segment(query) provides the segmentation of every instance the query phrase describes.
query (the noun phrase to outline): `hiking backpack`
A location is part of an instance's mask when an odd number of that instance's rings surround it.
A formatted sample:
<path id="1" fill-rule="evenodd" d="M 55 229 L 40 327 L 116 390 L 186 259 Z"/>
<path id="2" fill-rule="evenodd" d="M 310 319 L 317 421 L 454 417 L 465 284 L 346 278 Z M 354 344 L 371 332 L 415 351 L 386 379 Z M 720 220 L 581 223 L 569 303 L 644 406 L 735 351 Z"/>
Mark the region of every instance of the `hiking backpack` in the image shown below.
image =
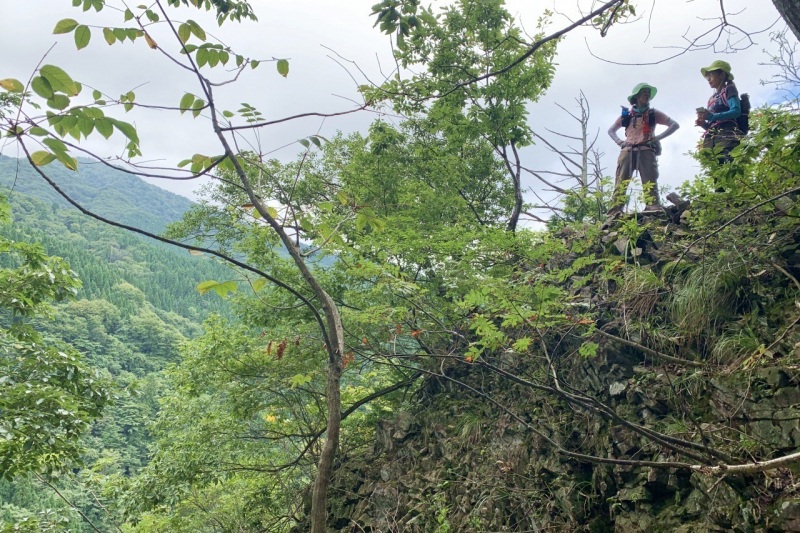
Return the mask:
<path id="1" fill-rule="evenodd" d="M 735 119 L 737 128 L 744 134 L 749 133 L 749 115 L 751 108 L 749 97 L 747 93 L 740 94 L 740 101 L 741 115 Z M 721 92 L 723 103 L 729 107 L 725 90 Z"/>
<path id="2" fill-rule="evenodd" d="M 621 126 L 627 129 L 630 123 L 631 119 L 634 115 L 627 107 L 621 106 L 623 110 L 621 117 Z M 649 109 L 644 113 L 647 117 L 648 123 L 652 131 L 656 125 L 655 109 Z"/>
<path id="3" fill-rule="evenodd" d="M 743 93 L 740 98 L 741 114 L 736 120 L 738 129 L 743 133 L 747 134 L 749 130 L 749 115 L 751 107 L 748 93 Z"/>

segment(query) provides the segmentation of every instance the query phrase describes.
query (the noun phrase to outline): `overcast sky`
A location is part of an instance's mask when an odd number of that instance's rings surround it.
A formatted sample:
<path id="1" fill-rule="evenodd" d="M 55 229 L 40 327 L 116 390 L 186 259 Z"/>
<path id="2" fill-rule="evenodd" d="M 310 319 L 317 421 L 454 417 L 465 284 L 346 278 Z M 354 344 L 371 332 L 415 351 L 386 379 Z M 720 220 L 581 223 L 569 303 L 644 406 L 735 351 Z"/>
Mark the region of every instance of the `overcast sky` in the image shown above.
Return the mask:
<path id="1" fill-rule="evenodd" d="M 695 108 L 705 104 L 710 90 L 698 70 L 718 58 L 731 62 L 740 92 L 748 92 L 755 107 L 775 98 L 774 89 L 759 83 L 775 74 L 763 49 L 773 49 L 768 33 L 785 27 L 770 0 L 726 0 L 730 23 L 753 35 L 749 38 L 739 30 L 722 36 L 717 45 L 670 59 L 689 40 L 713 28 L 718 23 L 720 2 L 713 0 L 651 0 L 636 2 L 641 21 L 613 28 L 604 39 L 592 28 L 581 28 L 569 34 L 559 47 L 555 80 L 545 99 L 531 106 L 530 121 L 536 131 L 546 136 L 546 128 L 574 134 L 577 126 L 556 103 L 577 112 L 576 99 L 582 90 L 591 106 L 590 129 L 598 133 L 606 174 L 613 175 L 618 149 L 605 133 L 634 85 L 645 80 L 659 89 L 652 105 L 680 123 L 681 129 L 664 142 L 660 184 L 674 188 L 697 173 L 696 163 L 685 153 L 694 148 L 701 132 L 693 125 Z M 221 27 L 195 10 L 172 11 L 178 19 L 192 17 L 228 45 L 253 58 L 289 58 L 291 68 L 287 79 L 278 75 L 273 63 L 245 72 L 237 83 L 220 88 L 220 107 L 235 110 L 242 101 L 256 106 L 269 121 L 304 112 L 332 113 L 352 109 L 359 97 L 355 87 L 368 81 L 378 82 L 392 71 L 390 40 L 373 28 L 369 9 L 375 0 L 355 1 L 294 0 L 290 1 L 251 0 L 260 22 L 227 23 Z M 63 66 L 76 80 L 114 96 L 134 89 L 140 103 L 176 106 L 185 91 L 198 93 L 193 80 L 140 40 L 108 46 L 97 28 L 88 47 L 77 52 L 71 35 L 51 35 L 57 20 L 68 17 L 90 25 L 121 25 L 118 15 L 107 9 L 100 15 L 71 7 L 71 0 L 4 0 L 0 31 L 4 54 L 0 78 L 15 77 L 25 82 L 48 51 L 44 62 Z M 211 154 L 221 152 L 202 118 L 194 121 L 188 114 L 178 118 L 156 111 L 135 111 L 124 117 L 120 109 L 117 116 L 135 122 L 140 131 L 144 159 L 168 166 L 197 152 Z M 259 139 L 263 150 L 288 161 L 302 148 L 294 140 L 317 133 L 329 138 L 338 131 L 364 131 L 376 114 L 363 112 L 333 119 L 310 118 L 264 129 Z M 591 0 L 516 0 L 508 2 L 510 12 L 532 33 L 544 8 L 559 11 L 546 32 L 550 33 L 562 28 L 582 9 L 591 9 Z M 536 147 L 525 152 L 525 166 L 536 169 L 557 168 L 557 161 L 545 150 Z M 86 148 L 106 154 L 121 155 L 119 144 L 110 149 L 98 140 L 85 143 Z M 162 186 L 189 196 L 196 184 L 171 182 Z M 0 146 L 4 155 L 17 156 L 16 147 L 7 143 Z M 168 37 L 154 29 L 153 36 L 157 42 Z M 537 186 L 531 177 L 523 185 Z M 739 51 L 729 54 L 728 43 Z"/>

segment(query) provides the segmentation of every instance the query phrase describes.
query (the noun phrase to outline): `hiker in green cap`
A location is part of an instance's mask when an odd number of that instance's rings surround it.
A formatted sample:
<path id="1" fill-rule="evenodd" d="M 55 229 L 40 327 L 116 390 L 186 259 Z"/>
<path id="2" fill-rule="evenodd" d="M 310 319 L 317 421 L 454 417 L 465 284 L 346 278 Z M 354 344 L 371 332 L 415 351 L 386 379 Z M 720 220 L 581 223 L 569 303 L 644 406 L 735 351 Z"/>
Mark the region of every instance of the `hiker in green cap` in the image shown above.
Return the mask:
<path id="1" fill-rule="evenodd" d="M 639 172 L 646 201 L 645 213 L 659 212 L 658 177 L 657 157 L 661 151 L 660 141 L 673 133 L 679 128 L 679 124 L 664 113 L 650 108 L 650 102 L 657 94 L 657 88 L 646 83 L 639 83 L 628 98 L 631 108 L 622 107 L 622 112 L 609 129 L 608 134 L 622 149 L 617 162 L 615 185 L 609 217 L 619 216 L 626 201 L 626 193 L 628 184 L 635 171 Z M 668 127 L 661 134 L 655 135 L 656 124 Z M 625 128 L 625 139 L 620 139 L 617 134 L 618 128 Z"/>
<path id="2" fill-rule="evenodd" d="M 739 144 L 739 140 L 743 133 L 737 125 L 737 119 L 742 115 L 742 109 L 738 91 L 733 81 L 734 77 L 731 71 L 731 64 L 721 60 L 716 60 L 706 67 L 700 69 L 701 74 L 705 77 L 714 92 L 709 99 L 705 109 L 697 108 L 697 114 L 696 125 L 706 129 L 702 141 L 702 148 L 713 150 L 719 164 L 723 164 L 731 161 L 730 152 Z"/>

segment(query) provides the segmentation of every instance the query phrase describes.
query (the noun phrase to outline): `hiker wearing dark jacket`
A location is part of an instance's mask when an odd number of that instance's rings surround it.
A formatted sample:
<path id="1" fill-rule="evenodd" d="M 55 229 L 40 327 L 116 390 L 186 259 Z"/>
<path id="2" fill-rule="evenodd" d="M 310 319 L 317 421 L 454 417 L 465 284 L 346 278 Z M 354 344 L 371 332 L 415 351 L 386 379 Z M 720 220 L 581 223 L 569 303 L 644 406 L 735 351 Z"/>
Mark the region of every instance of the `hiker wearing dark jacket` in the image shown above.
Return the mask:
<path id="1" fill-rule="evenodd" d="M 639 83 L 628 98 L 631 108 L 623 108 L 622 113 L 609 128 L 608 135 L 622 148 L 617 163 L 615 184 L 612 200 L 612 207 L 609 211 L 609 216 L 616 216 L 620 214 L 625 203 L 627 187 L 634 172 L 638 171 L 642 182 L 646 203 L 645 212 L 656 212 L 660 203 L 658 193 L 658 170 L 657 157 L 660 153 L 660 141 L 673 133 L 679 128 L 679 124 L 662 112 L 651 108 L 649 104 L 656 94 L 658 89 L 646 83 Z M 660 134 L 655 135 L 655 128 L 658 123 L 668 128 Z M 616 134 L 621 127 L 625 127 L 625 140 L 620 139 Z"/>
<path id="2" fill-rule="evenodd" d="M 714 92 L 708 101 L 706 109 L 697 108 L 697 119 L 695 124 L 705 129 L 702 141 L 702 148 L 713 150 L 719 164 L 723 164 L 731 161 L 730 152 L 739 144 L 739 140 L 743 133 L 738 129 L 736 120 L 742 113 L 738 90 L 733 82 L 734 77 L 732 73 L 730 64 L 724 61 L 716 60 L 708 66 L 700 69 L 701 74 L 705 77 Z"/>

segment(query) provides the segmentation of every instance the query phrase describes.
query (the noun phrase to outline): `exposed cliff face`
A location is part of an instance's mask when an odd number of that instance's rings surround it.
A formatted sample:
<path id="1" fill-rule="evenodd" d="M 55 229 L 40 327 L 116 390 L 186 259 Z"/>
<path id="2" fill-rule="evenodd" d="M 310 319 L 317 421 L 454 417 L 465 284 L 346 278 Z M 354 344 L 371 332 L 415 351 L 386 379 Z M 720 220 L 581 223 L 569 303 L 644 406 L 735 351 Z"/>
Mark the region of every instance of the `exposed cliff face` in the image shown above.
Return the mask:
<path id="1" fill-rule="evenodd" d="M 586 253 L 598 258 L 617 256 L 636 263 L 632 282 L 595 277 L 590 285 L 574 282 L 573 294 L 594 312 L 599 335 L 550 334 L 542 337 L 542 347 L 523 354 L 505 352 L 475 363 L 451 362 L 431 373 L 414 406 L 379 424 L 373 449 L 365 455 L 344 457 L 334 478 L 330 526 L 339 531 L 584 531 L 605 532 L 800 531 L 800 463 L 745 475 L 710 475 L 685 465 L 740 464 L 783 456 L 800 450 L 800 332 L 796 322 L 798 289 L 792 279 L 798 276 L 800 229 L 772 234 L 774 264 L 781 267 L 766 274 L 756 263 L 730 267 L 738 272 L 729 280 L 721 274 L 701 284 L 700 310 L 681 304 L 681 291 L 691 293 L 690 272 L 681 274 L 684 284 L 642 283 L 644 271 L 663 281 L 678 259 L 698 265 L 709 251 L 686 246 L 696 237 L 679 224 L 685 204 L 661 218 L 639 221 L 645 231 L 621 239 L 619 227 L 609 228 Z M 565 253 L 552 259 L 551 269 L 576 263 L 581 254 Z M 751 349 L 742 340 L 746 328 L 750 337 L 778 339 Z M 593 356 L 576 352 L 589 338 L 599 344 Z M 565 242 L 577 237 L 575 229 L 563 232 Z M 629 464 L 603 464 L 604 459 L 634 461 Z M 702 307 L 705 299 L 716 303 Z"/>
<path id="2" fill-rule="evenodd" d="M 800 500 L 795 469 L 784 468 L 761 474 L 721 478 L 687 470 L 593 464 L 564 457 L 522 425 L 465 391 L 448 386 L 416 413 L 403 413 L 379 426 L 373 453 L 366 457 L 347 458 L 338 472 L 333 506 L 337 528 L 343 531 L 523 531 L 686 531 L 800 531 Z M 701 431 L 713 436 L 714 445 L 729 439 L 729 448 L 780 455 L 800 448 L 800 393 L 797 370 L 773 367 L 709 379 L 704 373 L 675 373 L 674 369 L 653 369 L 637 363 L 631 358 L 607 352 L 575 370 L 575 386 L 588 386 L 621 417 L 673 434 L 691 438 Z M 653 461 L 676 460 L 675 454 L 621 425 L 571 409 L 558 400 L 518 390 L 498 391 L 492 386 L 483 389 L 510 406 L 548 436 L 565 435 L 562 445 L 598 457 L 627 457 Z M 474 384 L 488 377 L 477 370 L 462 381 Z M 681 403 L 689 401 L 697 424 L 689 422 Z"/>

